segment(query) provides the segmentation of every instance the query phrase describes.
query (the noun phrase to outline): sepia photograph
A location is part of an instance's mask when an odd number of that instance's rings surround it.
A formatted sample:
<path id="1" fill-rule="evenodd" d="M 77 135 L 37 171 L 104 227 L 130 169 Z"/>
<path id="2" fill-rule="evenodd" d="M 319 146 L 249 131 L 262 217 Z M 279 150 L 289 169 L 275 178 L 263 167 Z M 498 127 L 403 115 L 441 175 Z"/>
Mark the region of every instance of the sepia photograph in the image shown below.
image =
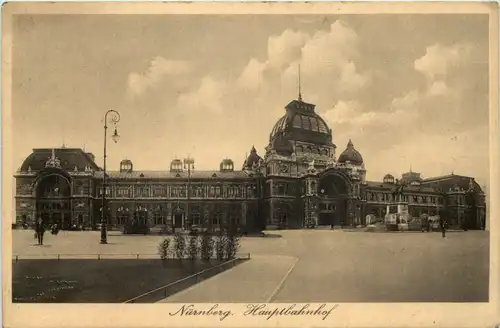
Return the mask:
<path id="1" fill-rule="evenodd" d="M 244 304 L 245 316 L 316 316 L 321 322 L 347 303 L 492 303 L 490 238 L 492 194 L 498 179 L 492 176 L 492 149 L 499 147 L 492 123 L 492 72 L 498 68 L 492 61 L 492 12 L 428 13 L 286 12 L 211 12 L 111 13 L 106 11 L 82 14 L 75 7 L 67 12 L 12 11 L 3 26 L 11 46 L 4 48 L 4 86 L 9 85 L 8 106 L 2 102 L 10 124 L 3 137 L 10 153 L 3 153 L 4 192 L 3 218 L 9 245 L 3 254 L 10 267 L 7 302 L 15 306 L 49 304 L 152 304 L 170 306 L 170 316 L 211 315 L 223 320 L 233 314 L 222 303 Z"/>

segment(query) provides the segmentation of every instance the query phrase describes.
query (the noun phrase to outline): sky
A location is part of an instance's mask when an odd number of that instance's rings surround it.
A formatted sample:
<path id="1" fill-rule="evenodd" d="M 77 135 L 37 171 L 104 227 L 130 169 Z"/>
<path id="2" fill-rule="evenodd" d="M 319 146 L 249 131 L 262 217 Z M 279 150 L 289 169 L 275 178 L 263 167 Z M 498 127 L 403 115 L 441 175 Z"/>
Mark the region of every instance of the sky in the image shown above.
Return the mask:
<path id="1" fill-rule="evenodd" d="M 121 138 L 118 143 L 108 143 L 108 169 L 118 169 L 121 158 L 131 159 L 138 170 L 168 170 L 172 158 L 194 157 L 198 170 L 215 170 L 223 158 L 232 158 L 238 169 L 253 145 L 262 156 L 272 128 L 284 112 L 284 106 L 298 95 L 298 67 L 301 66 L 301 88 L 304 101 L 316 104 L 316 109 L 331 128 L 338 157 L 350 139 L 364 158 L 368 180 L 380 181 L 387 172 L 397 176 L 411 169 L 427 177 L 453 173 L 473 176 L 484 186 L 489 178 L 488 96 L 488 15 L 408 15 L 389 15 L 114 15 L 17 15 L 13 21 L 12 125 L 15 169 L 33 149 L 64 146 L 83 148 L 95 154 L 97 163 L 102 166 L 103 116 L 108 109 L 118 110 L 122 116 L 117 128 Z"/>

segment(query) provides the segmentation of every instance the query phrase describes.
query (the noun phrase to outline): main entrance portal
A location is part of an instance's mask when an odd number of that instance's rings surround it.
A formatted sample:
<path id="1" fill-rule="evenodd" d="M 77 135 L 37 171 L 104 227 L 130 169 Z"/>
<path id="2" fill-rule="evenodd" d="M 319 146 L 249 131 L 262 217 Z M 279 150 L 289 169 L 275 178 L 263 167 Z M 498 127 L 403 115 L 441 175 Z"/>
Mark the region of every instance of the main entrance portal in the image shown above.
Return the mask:
<path id="1" fill-rule="evenodd" d="M 53 173 L 41 178 L 36 187 L 36 204 L 37 218 L 41 218 L 45 226 L 56 224 L 62 229 L 70 229 L 72 225 L 71 218 L 70 197 L 71 193 L 70 184 L 67 178 L 57 173 Z"/>
<path id="2" fill-rule="evenodd" d="M 328 174 L 320 179 L 319 189 L 318 224 L 320 226 L 342 226 L 348 224 L 347 211 L 347 201 L 349 190 L 348 183 L 345 178 L 337 174 Z"/>

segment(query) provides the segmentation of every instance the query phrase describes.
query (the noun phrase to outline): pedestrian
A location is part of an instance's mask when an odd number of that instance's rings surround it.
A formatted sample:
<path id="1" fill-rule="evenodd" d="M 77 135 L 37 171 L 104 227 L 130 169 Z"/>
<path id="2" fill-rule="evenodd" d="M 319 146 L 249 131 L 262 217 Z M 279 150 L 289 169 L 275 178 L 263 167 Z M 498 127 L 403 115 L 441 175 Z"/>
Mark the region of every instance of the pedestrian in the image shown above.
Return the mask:
<path id="1" fill-rule="evenodd" d="M 445 238 L 446 230 L 446 223 L 444 218 L 440 218 L 440 221 L 439 221 L 442 234 L 442 237 Z"/>
<path id="2" fill-rule="evenodd" d="M 43 237 L 45 232 L 45 228 L 43 222 L 43 221 L 41 218 L 37 220 L 35 224 L 35 230 L 38 241 L 38 245 L 43 245 Z"/>
<path id="3" fill-rule="evenodd" d="M 428 216 L 425 214 L 424 214 L 420 216 L 421 224 L 421 231 L 424 232 L 427 230 L 428 232 L 428 228 L 427 228 L 429 223 Z"/>

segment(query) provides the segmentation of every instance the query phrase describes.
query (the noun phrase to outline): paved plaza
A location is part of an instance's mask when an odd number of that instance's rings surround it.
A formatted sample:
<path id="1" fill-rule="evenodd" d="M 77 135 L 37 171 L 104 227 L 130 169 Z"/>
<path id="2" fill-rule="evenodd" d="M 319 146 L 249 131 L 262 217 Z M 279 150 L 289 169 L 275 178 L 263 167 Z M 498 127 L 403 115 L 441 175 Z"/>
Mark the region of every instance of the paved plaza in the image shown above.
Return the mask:
<path id="1" fill-rule="evenodd" d="M 270 232 L 268 237 L 246 237 L 242 239 L 240 252 L 252 254 L 251 260 L 166 299 L 165 302 L 484 302 L 488 300 L 489 273 L 489 233 L 483 231 L 451 232 L 443 239 L 439 233 L 373 233 L 321 230 L 290 230 Z M 99 244 L 99 232 L 62 232 L 57 236 L 47 235 L 45 246 L 34 246 L 35 242 L 32 231 L 14 230 L 13 235 L 13 253 L 21 258 L 34 257 L 49 257 L 58 254 L 68 257 L 87 254 L 113 254 L 117 257 L 136 254 L 155 256 L 161 236 L 126 236 L 110 231 L 108 246 Z"/>

